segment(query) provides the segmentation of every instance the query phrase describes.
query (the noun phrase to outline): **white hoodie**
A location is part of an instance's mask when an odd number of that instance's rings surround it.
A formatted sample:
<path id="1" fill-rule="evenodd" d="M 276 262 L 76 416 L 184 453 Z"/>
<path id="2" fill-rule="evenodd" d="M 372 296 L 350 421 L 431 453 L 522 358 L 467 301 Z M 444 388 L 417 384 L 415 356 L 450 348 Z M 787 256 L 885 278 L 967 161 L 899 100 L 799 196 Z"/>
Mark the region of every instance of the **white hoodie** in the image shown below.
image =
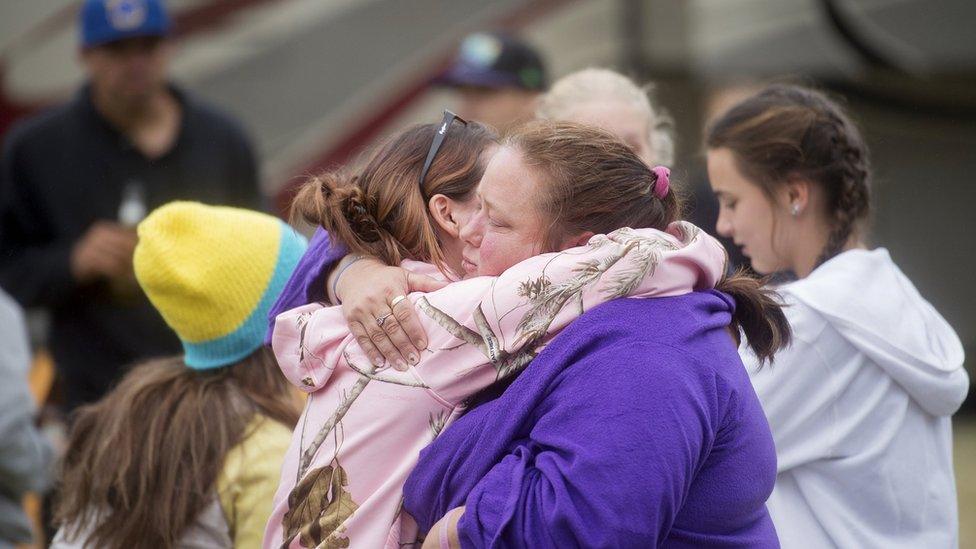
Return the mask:
<path id="1" fill-rule="evenodd" d="M 770 424 L 777 449 L 778 477 L 768 507 L 784 548 L 942 548 L 958 546 L 958 511 L 952 463 L 951 417 L 967 395 L 969 380 L 963 366 L 964 353 L 957 335 L 890 259 L 887 249 L 846 251 L 825 263 L 806 278 L 780 287 L 794 335 L 794 345 L 777 355 L 775 363 L 759 369 L 756 358 L 742 348 L 743 357 Z"/>

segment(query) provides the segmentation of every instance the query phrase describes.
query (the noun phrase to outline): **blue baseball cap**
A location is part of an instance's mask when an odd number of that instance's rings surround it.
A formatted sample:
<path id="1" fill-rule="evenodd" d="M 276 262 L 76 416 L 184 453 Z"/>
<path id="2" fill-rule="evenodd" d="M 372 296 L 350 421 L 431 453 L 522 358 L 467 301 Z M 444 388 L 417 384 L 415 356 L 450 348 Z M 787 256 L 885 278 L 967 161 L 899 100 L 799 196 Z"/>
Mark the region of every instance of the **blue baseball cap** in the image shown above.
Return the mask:
<path id="1" fill-rule="evenodd" d="M 171 23 L 166 11 L 163 0 L 85 0 L 79 15 L 81 42 L 83 47 L 92 47 L 123 39 L 147 36 L 165 36 L 170 32 Z"/>

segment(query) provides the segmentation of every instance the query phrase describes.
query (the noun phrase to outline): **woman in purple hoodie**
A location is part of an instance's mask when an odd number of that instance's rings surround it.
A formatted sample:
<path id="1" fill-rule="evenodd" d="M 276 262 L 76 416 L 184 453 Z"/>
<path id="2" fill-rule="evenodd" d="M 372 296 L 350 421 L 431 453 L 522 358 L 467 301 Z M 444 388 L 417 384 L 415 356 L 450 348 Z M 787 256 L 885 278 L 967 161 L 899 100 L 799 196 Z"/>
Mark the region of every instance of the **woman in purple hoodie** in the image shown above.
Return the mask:
<path id="1" fill-rule="evenodd" d="M 781 310 L 760 291 L 755 281 L 734 276 L 718 285 L 727 293 L 706 290 L 679 297 L 644 300 L 621 299 L 591 310 L 556 337 L 512 384 L 475 399 L 484 402 L 451 426 L 423 454 L 405 489 L 405 508 L 416 518 L 430 545 L 492 546 L 679 547 L 779 547 L 765 504 L 775 479 L 775 454 L 769 429 L 730 335 L 743 330 L 759 355 L 767 359 L 790 337 Z M 639 208 L 629 207 L 639 198 L 617 193 L 613 182 L 646 176 L 647 169 L 627 148 L 609 135 L 575 125 L 534 123 L 513 134 L 490 161 L 479 188 L 482 207 L 464 230 L 466 267 L 477 274 L 496 275 L 507 266 L 544 251 L 564 247 L 567 235 L 639 223 Z M 647 195 L 662 191 L 649 185 Z"/>
<path id="2" fill-rule="evenodd" d="M 424 450 L 404 489 L 405 508 L 429 534 L 424 547 L 450 546 L 601 547 L 778 547 L 778 540 L 764 504 L 775 480 L 775 454 L 768 425 L 728 330 L 742 328 L 757 351 L 767 358 L 790 337 L 781 311 L 753 287 L 730 287 L 728 281 L 717 286 L 729 293 L 703 291 L 677 297 L 642 300 L 620 299 L 588 311 L 556 337 L 501 395 L 473 408 Z M 591 149 L 600 148 L 603 157 L 621 153 L 570 125 L 534 124 L 508 138 L 489 163 L 478 189 L 482 207 L 463 232 L 466 262 L 481 275 L 493 275 L 512 262 L 540 253 L 540 247 L 558 247 L 563 237 L 629 210 L 618 203 L 611 181 L 626 174 L 595 171 Z M 550 219 L 568 220 L 563 224 L 551 225 Z M 619 219 L 616 224 L 629 225 L 635 221 Z"/>

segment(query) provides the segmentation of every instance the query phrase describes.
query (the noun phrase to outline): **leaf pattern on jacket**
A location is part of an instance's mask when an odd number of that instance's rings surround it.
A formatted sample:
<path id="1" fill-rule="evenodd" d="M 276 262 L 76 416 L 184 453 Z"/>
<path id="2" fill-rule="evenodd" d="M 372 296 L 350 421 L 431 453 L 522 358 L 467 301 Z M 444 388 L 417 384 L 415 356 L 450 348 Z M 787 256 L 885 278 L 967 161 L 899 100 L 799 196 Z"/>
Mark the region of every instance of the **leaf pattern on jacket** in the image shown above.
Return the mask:
<path id="1" fill-rule="evenodd" d="M 473 316 L 478 332 L 468 328 L 446 313 L 434 306 L 425 298 L 421 297 L 416 304 L 418 308 L 433 319 L 444 329 L 457 338 L 477 349 L 486 357 L 496 370 L 496 378 L 501 379 L 524 368 L 537 355 L 538 349 L 524 348 L 515 352 L 508 352 L 500 346 L 498 339 L 489 324 L 480 305 L 475 309 Z"/>
<path id="2" fill-rule="evenodd" d="M 348 478 L 345 471 L 337 462 L 333 462 L 335 466 L 329 465 L 312 470 L 293 488 L 288 497 L 288 510 L 283 518 L 285 532 L 284 549 L 297 536 L 302 547 L 313 548 L 321 547 L 327 549 L 349 547 L 349 539 L 344 536 L 343 522 L 354 514 L 358 507 L 347 490 Z"/>
<path id="3" fill-rule="evenodd" d="M 433 412 L 429 413 L 429 426 L 433 435 L 431 439 L 436 439 L 444 429 L 449 418 L 448 414 L 442 411 L 435 415 Z"/>

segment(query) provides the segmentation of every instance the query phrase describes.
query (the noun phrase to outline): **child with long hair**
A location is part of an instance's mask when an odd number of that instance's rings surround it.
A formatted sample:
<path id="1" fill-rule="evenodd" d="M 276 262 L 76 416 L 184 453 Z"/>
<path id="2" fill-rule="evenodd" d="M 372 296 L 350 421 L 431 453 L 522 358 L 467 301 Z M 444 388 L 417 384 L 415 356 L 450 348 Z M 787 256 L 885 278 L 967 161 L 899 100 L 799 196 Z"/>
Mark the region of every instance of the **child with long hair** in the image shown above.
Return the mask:
<path id="1" fill-rule="evenodd" d="M 305 249 L 305 240 L 280 220 L 258 212 L 175 201 L 156 210 L 138 226 L 139 242 L 134 255 L 135 271 L 141 287 L 183 343 L 185 354 L 138 364 L 103 400 L 79 409 L 73 423 L 56 508 L 56 520 L 61 526 L 52 547 L 145 548 L 198 547 L 254 547 L 260 544 L 285 451 L 300 411 L 300 403 L 263 342 L 265 315 Z"/>

